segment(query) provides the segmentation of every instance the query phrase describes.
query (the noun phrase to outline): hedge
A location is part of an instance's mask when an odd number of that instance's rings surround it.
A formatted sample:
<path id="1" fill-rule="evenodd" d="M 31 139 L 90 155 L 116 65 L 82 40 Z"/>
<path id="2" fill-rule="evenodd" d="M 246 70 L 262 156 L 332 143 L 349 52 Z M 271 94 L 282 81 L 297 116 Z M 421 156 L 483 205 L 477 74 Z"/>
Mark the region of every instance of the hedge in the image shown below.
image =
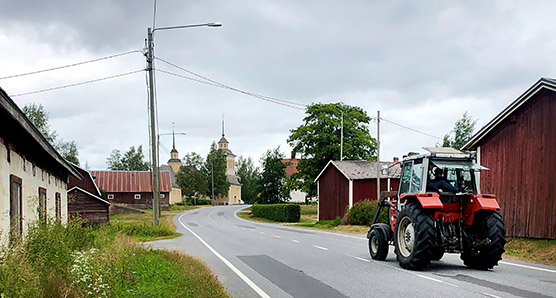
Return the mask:
<path id="1" fill-rule="evenodd" d="M 295 204 L 256 204 L 251 207 L 251 211 L 254 216 L 280 222 L 299 222 L 300 218 L 300 206 Z"/>
<path id="2" fill-rule="evenodd" d="M 352 208 L 347 210 L 342 220 L 342 224 L 359 225 L 365 225 L 369 226 L 375 213 L 378 203 L 377 201 L 363 200 L 365 201 L 360 201 L 354 204 Z M 382 223 L 388 223 L 388 208 L 384 208 L 379 215 L 377 222 Z"/>

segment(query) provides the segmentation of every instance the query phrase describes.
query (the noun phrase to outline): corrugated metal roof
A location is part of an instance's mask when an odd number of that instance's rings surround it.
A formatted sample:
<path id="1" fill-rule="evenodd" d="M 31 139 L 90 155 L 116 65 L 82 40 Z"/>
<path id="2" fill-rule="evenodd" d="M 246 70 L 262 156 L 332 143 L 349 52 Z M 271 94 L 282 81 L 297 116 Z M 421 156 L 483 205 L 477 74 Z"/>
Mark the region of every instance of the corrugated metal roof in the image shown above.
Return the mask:
<path id="1" fill-rule="evenodd" d="M 356 161 L 352 160 L 336 161 L 330 161 L 325 167 L 317 177 L 314 181 L 317 181 L 325 170 L 331 165 L 335 166 L 346 178 L 351 180 L 372 179 L 377 179 L 377 161 Z M 380 162 L 381 166 L 388 166 L 388 174 L 382 174 L 381 172 L 380 178 L 399 178 L 401 171 L 401 162 Z"/>
<path id="2" fill-rule="evenodd" d="M 91 171 L 91 174 L 96 177 L 95 182 L 99 188 L 104 190 L 107 192 L 152 192 L 152 178 L 150 171 Z M 160 184 L 161 192 L 171 192 L 171 184 L 170 173 L 166 171 L 160 171 Z"/>

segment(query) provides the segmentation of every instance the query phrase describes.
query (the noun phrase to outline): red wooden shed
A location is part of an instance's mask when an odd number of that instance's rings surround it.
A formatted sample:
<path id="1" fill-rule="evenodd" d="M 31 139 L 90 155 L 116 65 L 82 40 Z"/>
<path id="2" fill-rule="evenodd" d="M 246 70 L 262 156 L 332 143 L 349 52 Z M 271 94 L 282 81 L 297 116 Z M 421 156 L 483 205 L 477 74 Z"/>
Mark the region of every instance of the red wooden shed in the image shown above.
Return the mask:
<path id="1" fill-rule="evenodd" d="M 90 173 L 86 170 L 81 168 L 76 165 L 72 164 L 75 170 L 84 178 L 78 179 L 74 177 L 70 177 L 68 183 L 68 212 L 70 216 L 70 219 L 79 218 L 91 221 L 103 223 L 109 222 L 109 211 L 110 203 L 101 198 L 101 194 Z"/>
<path id="2" fill-rule="evenodd" d="M 556 121 L 556 80 L 542 78 L 475 134 L 469 142 L 461 148 L 465 150 L 476 150 L 478 162 L 491 170 L 481 172 L 481 192 L 496 194 L 501 208 L 501 213 L 505 222 L 506 231 L 508 236 L 543 238 L 556 239 L 556 187 L 554 172 L 556 168 Z"/>
<path id="3" fill-rule="evenodd" d="M 356 202 L 367 200 L 377 200 L 377 161 L 349 161 L 330 161 L 320 173 L 315 180 L 317 184 L 318 214 L 318 220 L 331 220 L 343 217 L 347 207 L 351 208 Z M 401 166 L 399 162 L 380 162 L 381 170 L 381 191 L 394 190 L 398 189 Z"/>

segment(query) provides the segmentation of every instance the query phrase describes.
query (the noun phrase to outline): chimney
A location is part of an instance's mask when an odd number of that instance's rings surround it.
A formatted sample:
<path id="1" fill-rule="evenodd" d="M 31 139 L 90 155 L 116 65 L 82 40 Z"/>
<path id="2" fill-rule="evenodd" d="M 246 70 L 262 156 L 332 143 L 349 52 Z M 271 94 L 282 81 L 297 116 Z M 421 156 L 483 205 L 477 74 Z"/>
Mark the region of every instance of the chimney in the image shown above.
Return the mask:
<path id="1" fill-rule="evenodd" d="M 393 157 L 393 162 L 398 162 L 399 160 L 399 158 L 397 157 Z"/>

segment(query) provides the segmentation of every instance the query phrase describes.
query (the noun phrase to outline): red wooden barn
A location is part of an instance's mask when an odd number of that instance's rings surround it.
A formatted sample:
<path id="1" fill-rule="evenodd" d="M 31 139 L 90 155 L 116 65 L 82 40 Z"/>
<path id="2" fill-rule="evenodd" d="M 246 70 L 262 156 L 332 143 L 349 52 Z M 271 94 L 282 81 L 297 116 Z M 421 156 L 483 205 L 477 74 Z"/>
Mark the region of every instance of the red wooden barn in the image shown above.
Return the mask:
<path id="1" fill-rule="evenodd" d="M 554 173 L 556 169 L 556 104 L 556 80 L 542 78 L 475 134 L 469 142 L 461 148 L 465 150 L 476 150 L 478 162 L 491 170 L 481 172 L 481 193 L 492 193 L 497 195 L 508 236 L 543 238 L 556 239 L 556 181 Z"/>
<path id="2" fill-rule="evenodd" d="M 106 192 L 108 201 L 113 203 L 122 204 L 138 208 L 152 208 L 152 176 L 150 171 L 90 171 L 95 178 L 95 182 L 99 188 Z M 160 202 L 161 206 L 165 207 L 169 206 L 169 195 L 171 191 L 171 182 L 169 172 L 160 171 Z"/>
<path id="3" fill-rule="evenodd" d="M 110 203 L 101 198 L 101 194 L 94 181 L 94 179 L 88 171 L 72 164 L 72 165 L 83 178 L 79 179 L 74 177 L 69 176 L 68 187 L 68 211 L 70 218 L 76 218 L 76 217 L 91 221 L 103 223 L 109 222 L 109 209 Z"/>
<path id="4" fill-rule="evenodd" d="M 356 202 L 367 200 L 377 200 L 377 161 L 349 161 L 330 161 L 321 172 L 315 180 L 317 184 L 318 210 L 318 220 L 330 220 L 343 217 L 347 207 L 351 208 Z M 380 162 L 381 169 L 381 191 L 394 190 L 398 189 L 401 166 L 399 162 Z"/>

